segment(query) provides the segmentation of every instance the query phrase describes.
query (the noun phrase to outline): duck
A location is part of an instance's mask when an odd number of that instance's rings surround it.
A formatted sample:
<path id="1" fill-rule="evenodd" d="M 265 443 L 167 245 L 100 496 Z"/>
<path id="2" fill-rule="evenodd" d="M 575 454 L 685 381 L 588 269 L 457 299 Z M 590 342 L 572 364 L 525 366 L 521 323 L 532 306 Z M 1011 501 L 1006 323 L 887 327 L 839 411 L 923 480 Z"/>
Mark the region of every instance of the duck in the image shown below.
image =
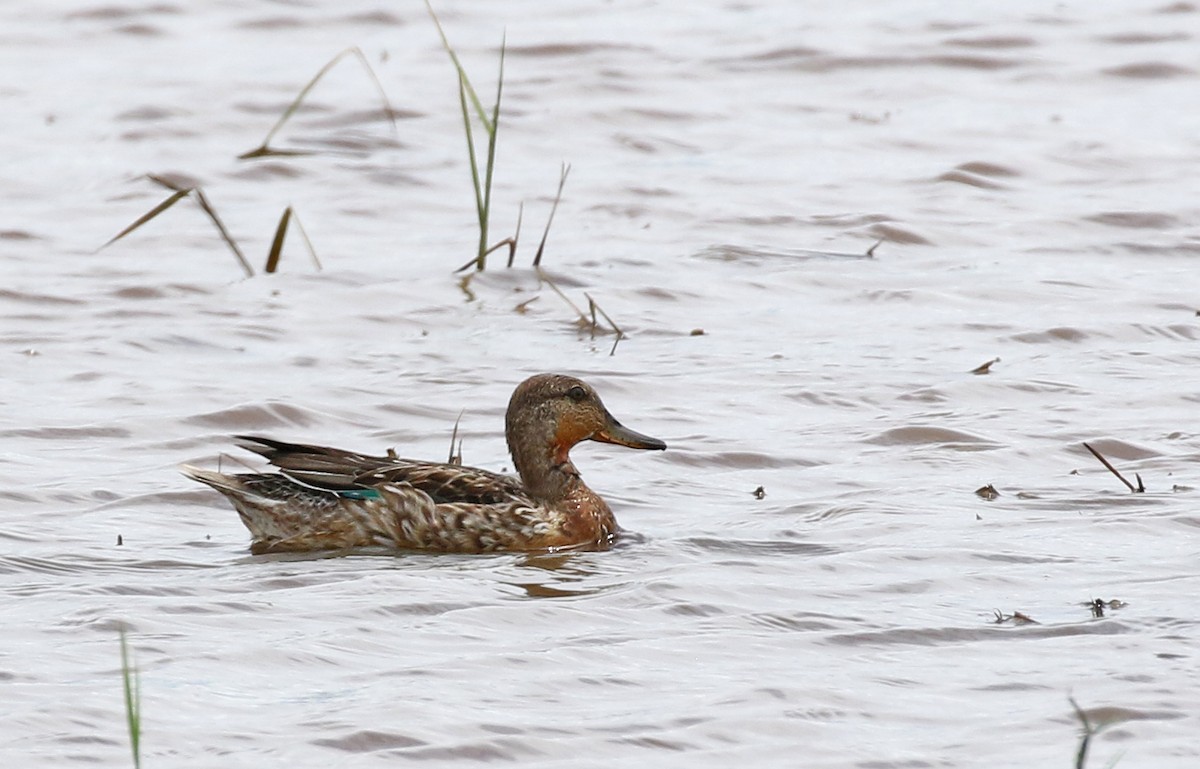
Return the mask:
<path id="1" fill-rule="evenodd" d="M 230 501 L 252 536 L 251 553 L 258 554 L 377 548 L 453 553 L 526 552 L 606 548 L 614 542 L 620 531 L 610 506 L 585 484 L 568 452 L 580 442 L 590 440 L 642 450 L 666 450 L 666 443 L 625 427 L 609 413 L 595 390 L 581 379 L 563 374 L 538 374 L 517 385 L 506 410 L 505 436 L 517 477 L 457 464 L 402 459 L 390 448 L 385 456 L 369 456 L 334 448 L 286 442 L 252 435 L 234 436 L 240 447 L 264 457 L 276 470 L 271 472 L 226 474 L 183 464 L 180 469 L 187 477 L 216 489 Z"/>

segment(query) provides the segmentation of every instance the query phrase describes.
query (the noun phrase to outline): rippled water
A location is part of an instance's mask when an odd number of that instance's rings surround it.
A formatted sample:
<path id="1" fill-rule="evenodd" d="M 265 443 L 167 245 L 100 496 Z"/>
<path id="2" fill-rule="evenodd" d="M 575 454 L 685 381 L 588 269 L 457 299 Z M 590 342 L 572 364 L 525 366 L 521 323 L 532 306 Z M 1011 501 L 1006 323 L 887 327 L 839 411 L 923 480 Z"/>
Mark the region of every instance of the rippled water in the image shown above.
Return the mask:
<path id="1" fill-rule="evenodd" d="M 490 268 L 463 285 L 450 271 L 470 257 L 476 234 L 454 75 L 421 3 L 8 3 L 0 7 L 0 133 L 7 148 L 0 187 L 0 500 L 2 763 L 7 766 L 128 766 L 117 632 L 125 627 L 141 673 L 146 766 L 374 766 L 421 758 L 431 765 L 928 767 L 1073 766 L 1080 732 L 1069 697 L 1106 728 L 1093 740 L 1089 766 L 1195 767 L 1200 751 L 1197 595 L 1200 319 L 1197 310 L 1200 11 L 1193 3 L 744 3 L 438 4 L 449 35 L 488 102 L 503 34 L 508 43 L 493 234 L 507 236 L 525 202 L 517 269 Z M 179 476 L 178 462 L 215 465 L 238 431 L 438 459 L 461 410 L 467 463 L 504 469 L 502 410 L 515 383 L 543 369 L 583 375 L 624 423 L 671 445 L 654 456 L 589 443 L 574 458 L 628 531 L 613 551 L 564 555 L 253 557 L 238 517 L 213 493 Z M 204 215 L 187 200 L 107 250 L 97 248 L 168 195 L 145 174 L 197 181 L 257 268 L 284 207 L 293 206 L 324 265 L 318 272 L 292 235 L 279 274 L 246 278 Z M 315 153 L 244 162 L 308 78 L 345 47 L 360 46 L 397 115 L 393 132 L 370 79 L 352 57 L 335 67 L 274 143 Z M 590 295 L 627 334 L 610 356 L 614 337 L 578 329 L 574 310 L 528 269 L 565 160 L 572 166 L 543 261 L 559 288 L 585 312 Z M 1133 495 L 1082 447 L 1085 440 L 1147 489 Z"/>

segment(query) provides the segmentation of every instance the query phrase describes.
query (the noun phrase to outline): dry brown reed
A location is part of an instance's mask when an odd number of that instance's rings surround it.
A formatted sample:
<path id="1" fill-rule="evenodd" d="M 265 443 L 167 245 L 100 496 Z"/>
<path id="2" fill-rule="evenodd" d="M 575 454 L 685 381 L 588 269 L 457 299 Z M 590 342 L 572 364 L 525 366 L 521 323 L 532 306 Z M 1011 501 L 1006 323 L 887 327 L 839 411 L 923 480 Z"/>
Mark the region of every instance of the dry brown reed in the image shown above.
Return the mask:
<path id="1" fill-rule="evenodd" d="M 1083 442 L 1083 446 L 1112 473 L 1128 487 L 1131 492 L 1137 493 L 1141 493 L 1145 491 L 1145 487 L 1139 474 L 1135 473 L 1135 477 L 1137 481 L 1136 487 L 1125 478 L 1109 461 L 1087 442 Z"/>

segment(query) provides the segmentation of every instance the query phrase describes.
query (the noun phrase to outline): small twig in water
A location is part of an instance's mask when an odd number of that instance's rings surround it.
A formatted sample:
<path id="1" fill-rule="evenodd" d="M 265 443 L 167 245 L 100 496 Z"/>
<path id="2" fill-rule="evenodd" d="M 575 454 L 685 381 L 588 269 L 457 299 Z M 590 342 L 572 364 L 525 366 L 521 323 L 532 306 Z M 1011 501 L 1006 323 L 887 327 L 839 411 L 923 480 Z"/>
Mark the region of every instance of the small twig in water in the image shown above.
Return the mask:
<path id="1" fill-rule="evenodd" d="M 485 257 L 502 248 L 508 245 L 509 251 L 508 265 L 510 267 L 515 255 L 521 220 L 521 214 L 519 213 L 517 234 L 512 237 L 505 239 L 494 244 L 483 253 Z M 476 256 L 452 272 L 456 274 L 462 272 L 478 265 L 478 258 Z"/>
<path id="2" fill-rule="evenodd" d="M 607 313 L 596 303 L 592 297 L 585 292 L 585 296 L 588 300 L 590 309 L 592 313 L 592 337 L 594 338 L 596 326 L 595 317 L 595 313 L 599 312 L 602 317 L 606 320 L 617 336 L 610 351 L 610 357 L 615 355 L 615 350 L 620 341 L 625 337 L 623 330 L 619 328 Z"/>
<path id="3" fill-rule="evenodd" d="M 546 274 L 540 267 L 534 267 L 540 279 L 547 285 L 574 310 L 577 316 L 577 325 L 580 329 L 589 328 L 593 340 L 598 330 L 607 334 L 599 325 L 597 319 L 597 312 L 605 320 L 616 335 L 613 346 L 610 350 L 610 356 L 615 355 L 615 350 L 620 341 L 626 337 L 625 333 L 599 305 L 592 297 L 585 292 L 584 295 L 588 300 L 591 317 L 586 314 L 573 302 L 567 296 Z"/>
<path id="4" fill-rule="evenodd" d="M 1128 487 L 1131 492 L 1137 493 L 1144 492 L 1145 488 L 1139 475 L 1135 473 L 1138 483 L 1137 488 L 1131 483 L 1104 457 L 1099 452 L 1086 442 L 1083 442 L 1083 446 L 1094 456 L 1111 472 Z"/>
<path id="5" fill-rule="evenodd" d="M 548 285 L 565 302 L 573 309 L 578 317 L 578 323 L 582 328 L 589 325 L 588 317 L 567 297 L 539 266 L 535 270 L 540 280 Z"/>

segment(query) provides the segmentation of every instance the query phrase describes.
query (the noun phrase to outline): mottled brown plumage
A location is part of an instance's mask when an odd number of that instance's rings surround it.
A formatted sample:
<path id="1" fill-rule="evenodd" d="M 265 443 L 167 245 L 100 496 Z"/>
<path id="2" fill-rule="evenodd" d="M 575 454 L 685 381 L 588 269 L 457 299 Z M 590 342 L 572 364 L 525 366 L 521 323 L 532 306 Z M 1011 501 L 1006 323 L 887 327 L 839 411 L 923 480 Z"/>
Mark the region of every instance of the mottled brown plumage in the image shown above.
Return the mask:
<path id="1" fill-rule="evenodd" d="M 603 546 L 614 538 L 619 528 L 607 503 L 585 485 L 569 457 L 569 449 L 582 440 L 593 440 L 642 449 L 666 449 L 665 443 L 625 428 L 610 415 L 593 389 L 582 381 L 565 375 L 543 374 L 529 378 L 515 389 L 506 414 L 506 439 L 520 479 L 459 465 L 366 456 L 331 448 L 282 442 L 260 437 L 238 436 L 241 446 L 266 458 L 280 472 L 228 475 L 185 466 L 182 472 L 227 496 L 253 536 L 252 553 L 323 550 L 373 546 L 448 552 L 530 551 Z"/>

